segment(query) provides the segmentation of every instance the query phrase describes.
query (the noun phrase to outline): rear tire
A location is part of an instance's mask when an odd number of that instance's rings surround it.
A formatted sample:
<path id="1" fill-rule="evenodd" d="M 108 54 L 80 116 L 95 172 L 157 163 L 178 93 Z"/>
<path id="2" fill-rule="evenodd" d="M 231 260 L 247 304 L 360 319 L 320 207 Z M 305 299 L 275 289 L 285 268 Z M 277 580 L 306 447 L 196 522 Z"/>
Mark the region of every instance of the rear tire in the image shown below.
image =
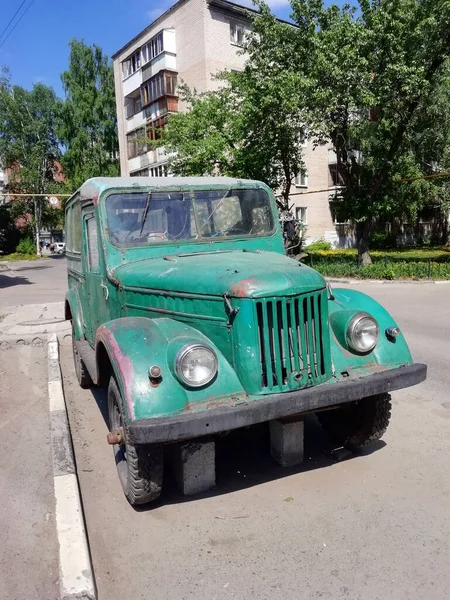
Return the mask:
<path id="1" fill-rule="evenodd" d="M 123 411 L 123 400 L 115 378 L 111 376 L 108 389 L 108 402 L 110 431 L 116 431 L 123 427 L 125 443 L 121 445 L 117 444 L 113 446 L 114 455 L 119 478 L 121 482 L 125 496 L 131 505 L 140 505 L 156 500 L 160 495 L 162 489 L 163 475 L 163 452 L 161 446 L 151 445 L 143 445 L 133 446 L 127 443 L 128 438 Z"/>
<path id="2" fill-rule="evenodd" d="M 389 424 L 391 415 L 391 396 L 387 393 L 369 397 L 350 403 L 338 409 L 321 412 L 317 413 L 318 420 L 326 432 L 334 442 L 351 450 L 355 450 L 372 444 L 380 439 L 384 434 Z"/>
<path id="3" fill-rule="evenodd" d="M 92 387 L 93 383 L 85 364 L 80 355 L 76 346 L 75 333 L 73 322 L 72 323 L 72 346 L 74 362 L 75 370 L 78 382 L 81 388 L 86 389 Z"/>

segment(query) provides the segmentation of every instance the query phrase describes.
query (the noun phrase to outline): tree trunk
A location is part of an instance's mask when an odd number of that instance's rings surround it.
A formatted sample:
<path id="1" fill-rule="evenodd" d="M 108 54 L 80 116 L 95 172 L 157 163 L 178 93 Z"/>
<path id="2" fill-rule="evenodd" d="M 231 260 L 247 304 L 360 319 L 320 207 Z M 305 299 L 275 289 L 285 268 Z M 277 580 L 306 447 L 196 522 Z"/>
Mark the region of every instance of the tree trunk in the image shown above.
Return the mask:
<path id="1" fill-rule="evenodd" d="M 36 249 L 36 254 L 41 257 L 40 239 L 41 217 L 41 207 L 39 203 L 39 200 L 35 198 L 34 201 L 34 207 L 35 227 Z"/>
<path id="2" fill-rule="evenodd" d="M 369 244 L 370 224 L 369 220 L 364 220 L 366 221 L 357 222 L 356 229 L 356 234 L 358 253 L 358 261 L 359 265 L 368 265 L 372 264 L 372 262 L 369 251 Z"/>

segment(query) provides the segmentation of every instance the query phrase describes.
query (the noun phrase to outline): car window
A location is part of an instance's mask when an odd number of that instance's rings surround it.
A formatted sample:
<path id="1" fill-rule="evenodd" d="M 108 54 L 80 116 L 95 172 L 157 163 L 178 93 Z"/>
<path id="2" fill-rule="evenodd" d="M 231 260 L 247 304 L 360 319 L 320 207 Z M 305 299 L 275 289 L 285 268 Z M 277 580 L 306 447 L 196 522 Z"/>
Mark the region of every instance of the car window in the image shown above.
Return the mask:
<path id="1" fill-rule="evenodd" d="M 88 259 L 89 269 L 92 271 L 99 271 L 99 257 L 98 240 L 96 220 L 94 215 L 91 215 L 86 218 L 86 231 L 88 254 Z"/>

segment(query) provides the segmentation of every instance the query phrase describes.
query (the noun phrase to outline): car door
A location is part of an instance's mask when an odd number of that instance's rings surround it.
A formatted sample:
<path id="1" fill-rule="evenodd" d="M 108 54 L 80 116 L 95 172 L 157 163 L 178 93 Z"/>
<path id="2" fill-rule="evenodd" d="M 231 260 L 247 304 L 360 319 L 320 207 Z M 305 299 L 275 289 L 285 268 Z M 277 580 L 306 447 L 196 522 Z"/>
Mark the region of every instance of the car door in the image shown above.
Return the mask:
<path id="1" fill-rule="evenodd" d="M 88 300 L 89 317 L 86 321 L 87 330 L 86 336 L 92 344 L 95 340 L 96 333 L 98 326 L 110 319 L 110 313 L 108 303 L 109 292 L 104 277 L 104 268 L 100 250 L 97 220 L 94 206 L 91 204 L 83 207 L 82 213 L 83 231 L 83 255 L 85 278 L 86 292 Z"/>

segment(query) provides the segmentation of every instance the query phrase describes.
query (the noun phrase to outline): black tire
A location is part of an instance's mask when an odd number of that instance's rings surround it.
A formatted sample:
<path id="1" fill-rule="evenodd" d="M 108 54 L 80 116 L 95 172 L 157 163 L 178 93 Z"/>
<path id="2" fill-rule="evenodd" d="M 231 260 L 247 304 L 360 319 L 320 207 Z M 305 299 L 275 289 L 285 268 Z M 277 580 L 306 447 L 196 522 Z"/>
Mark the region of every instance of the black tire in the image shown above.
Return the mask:
<path id="1" fill-rule="evenodd" d="M 81 388 L 86 389 L 92 387 L 93 383 L 85 364 L 81 358 L 76 346 L 75 339 L 75 332 L 74 327 L 72 322 L 72 346 L 74 363 L 77 379 Z"/>
<path id="2" fill-rule="evenodd" d="M 328 435 L 338 444 L 351 450 L 355 450 L 369 445 L 379 440 L 384 434 L 389 424 L 391 413 L 391 396 L 387 393 L 369 397 L 356 402 L 349 403 L 341 408 L 317 413 L 318 420 Z"/>
<path id="3" fill-rule="evenodd" d="M 141 505 L 156 500 L 160 495 L 162 489 L 163 475 L 163 452 L 161 446 L 151 445 L 145 445 L 133 446 L 126 443 L 127 437 L 123 408 L 123 400 L 115 378 L 111 376 L 108 389 L 108 402 L 110 431 L 116 431 L 123 427 L 125 443 L 121 445 L 117 444 L 113 446 L 114 455 L 119 478 L 121 482 L 125 496 L 131 505 Z"/>

